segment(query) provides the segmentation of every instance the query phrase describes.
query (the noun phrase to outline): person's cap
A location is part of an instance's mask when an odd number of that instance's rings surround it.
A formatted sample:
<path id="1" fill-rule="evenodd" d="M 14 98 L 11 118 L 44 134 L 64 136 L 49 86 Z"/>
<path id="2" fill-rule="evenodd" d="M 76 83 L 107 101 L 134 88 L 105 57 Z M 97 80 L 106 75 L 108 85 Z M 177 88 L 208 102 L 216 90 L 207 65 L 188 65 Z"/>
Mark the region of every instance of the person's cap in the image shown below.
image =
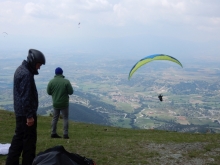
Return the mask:
<path id="1" fill-rule="evenodd" d="M 63 72 L 62 68 L 58 67 L 55 69 L 55 74 L 58 75 L 59 74 L 63 74 Z"/>

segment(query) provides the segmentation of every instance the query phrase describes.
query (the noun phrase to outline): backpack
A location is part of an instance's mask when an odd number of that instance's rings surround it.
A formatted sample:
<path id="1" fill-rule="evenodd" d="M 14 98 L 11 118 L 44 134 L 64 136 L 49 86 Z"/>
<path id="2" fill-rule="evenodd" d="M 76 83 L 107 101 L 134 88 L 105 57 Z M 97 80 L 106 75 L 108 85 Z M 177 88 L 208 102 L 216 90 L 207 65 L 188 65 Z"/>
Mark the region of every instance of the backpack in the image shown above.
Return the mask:
<path id="1" fill-rule="evenodd" d="M 45 152 L 40 152 L 35 158 L 33 161 L 32 165 L 96 165 L 96 164 L 92 159 L 84 157 L 78 154 L 74 153 L 69 153 L 69 152 L 65 150 L 63 146 L 57 146 L 50 148 L 44 151 Z"/>

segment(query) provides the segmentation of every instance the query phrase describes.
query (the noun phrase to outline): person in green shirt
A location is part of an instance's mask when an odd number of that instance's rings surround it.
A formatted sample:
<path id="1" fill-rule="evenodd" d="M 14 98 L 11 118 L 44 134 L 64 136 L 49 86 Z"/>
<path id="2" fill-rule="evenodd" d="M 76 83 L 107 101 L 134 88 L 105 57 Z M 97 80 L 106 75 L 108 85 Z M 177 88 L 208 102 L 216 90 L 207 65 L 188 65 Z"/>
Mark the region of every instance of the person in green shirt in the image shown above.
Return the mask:
<path id="1" fill-rule="evenodd" d="M 61 112 L 63 116 L 63 138 L 65 139 L 69 139 L 68 133 L 68 129 L 69 123 L 68 124 L 69 108 L 69 95 L 72 95 L 74 91 L 72 86 L 69 80 L 64 78 L 66 77 L 64 75 L 63 77 L 63 72 L 62 68 L 59 67 L 55 69 L 55 74 L 54 78 L 49 81 L 47 88 L 47 93 L 52 96 L 53 107 L 54 109 L 53 113 L 53 117 L 51 125 L 52 128 L 51 133 L 51 138 L 60 138 L 62 137 L 58 135 L 56 131 L 57 127 L 57 123 Z"/>

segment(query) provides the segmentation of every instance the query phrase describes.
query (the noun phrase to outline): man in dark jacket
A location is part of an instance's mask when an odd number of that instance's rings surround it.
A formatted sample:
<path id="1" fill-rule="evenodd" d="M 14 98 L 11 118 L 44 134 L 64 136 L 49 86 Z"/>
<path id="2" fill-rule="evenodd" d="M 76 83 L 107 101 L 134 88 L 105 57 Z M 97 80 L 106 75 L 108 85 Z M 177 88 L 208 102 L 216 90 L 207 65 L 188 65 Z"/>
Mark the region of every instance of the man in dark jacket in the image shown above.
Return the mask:
<path id="1" fill-rule="evenodd" d="M 63 138 L 65 139 L 69 139 L 68 132 L 68 126 L 69 106 L 69 95 L 72 95 L 74 91 L 70 82 L 70 81 L 63 76 L 63 72 L 62 68 L 58 67 L 55 71 L 55 75 L 53 79 L 48 83 L 47 89 L 47 93 L 50 95 L 52 95 L 53 106 L 54 110 L 53 119 L 51 125 L 52 125 L 51 138 L 62 138 L 57 134 L 56 130 L 57 128 L 57 124 L 60 114 L 60 112 L 62 112 L 63 118 Z"/>
<path id="2" fill-rule="evenodd" d="M 16 70 L 14 74 L 14 85 L 13 89 L 14 105 L 14 109 L 16 118 L 16 122 L 15 135 L 13 136 L 6 162 L 6 165 L 19 165 L 19 158 L 22 153 L 22 165 L 31 165 L 35 157 L 36 153 L 37 129 L 37 120 L 38 98 L 38 94 L 34 78 L 34 75 L 38 75 L 38 69 L 40 69 L 41 65 L 45 63 L 45 57 L 42 52 L 34 49 L 30 49 L 26 60 L 24 60 L 20 66 Z"/>

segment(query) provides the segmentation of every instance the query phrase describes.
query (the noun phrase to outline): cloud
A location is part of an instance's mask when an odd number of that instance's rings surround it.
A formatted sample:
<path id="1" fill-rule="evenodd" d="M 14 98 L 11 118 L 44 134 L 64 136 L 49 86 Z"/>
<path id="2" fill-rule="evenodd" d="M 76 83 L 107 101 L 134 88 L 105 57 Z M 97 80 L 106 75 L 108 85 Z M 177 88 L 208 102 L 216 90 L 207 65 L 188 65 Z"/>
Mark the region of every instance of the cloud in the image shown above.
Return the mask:
<path id="1" fill-rule="evenodd" d="M 38 13 L 42 13 L 40 12 L 44 10 L 44 6 L 39 4 L 37 4 L 30 2 L 31 3 L 27 3 L 24 8 L 26 13 L 30 15 L 35 15 L 33 16 L 40 14 Z"/>
<path id="2" fill-rule="evenodd" d="M 18 2 L 6 1 L 2 1 L 4 2 L 0 2 L 0 20 L 1 26 L 4 26 L 4 24 L 16 22 L 17 23 L 19 19 L 18 19 L 22 12 L 21 8 L 21 4 Z"/>
<path id="3" fill-rule="evenodd" d="M 29 2 L 29 1 L 22 0 L 18 2 L 10 1 L 4 1 L 0 3 L 0 15 L 5 15 L 6 20 L 16 21 L 18 17 L 22 18 L 26 17 L 34 19 L 35 17 L 39 21 L 47 19 L 56 19 L 50 22 L 59 21 L 61 22 L 71 20 L 75 20 L 77 21 L 82 20 L 85 22 L 93 22 L 113 26 L 117 25 L 122 26 L 129 26 L 134 23 L 142 25 L 156 25 L 160 26 L 165 25 L 190 26 L 200 27 L 219 26 L 220 10 L 219 12 L 220 1 L 194 0 L 195 1 L 184 0 L 135 0 L 119 0 L 115 1 L 99 0 L 51 0 L 45 1 L 41 0 Z M 6 21 L 5 19 L 1 18 L 1 20 Z"/>
<path id="4" fill-rule="evenodd" d="M 87 0 L 83 1 L 79 1 L 82 3 L 78 6 L 82 9 L 87 10 L 85 11 L 96 12 L 105 12 L 111 10 L 112 6 L 107 0 Z"/>
<path id="5" fill-rule="evenodd" d="M 35 3 L 31 2 L 29 2 L 24 5 L 24 10 L 27 17 L 32 17 L 33 19 L 35 18 L 40 19 L 37 21 L 45 20 L 50 21 L 50 20 L 47 19 L 55 19 L 51 21 L 58 21 L 61 19 L 71 19 L 76 18 L 65 10 L 68 9 L 66 4 L 60 3 L 59 3 L 55 5 L 52 3 L 48 3 L 39 2 Z"/>
<path id="6" fill-rule="evenodd" d="M 188 23 L 194 24 L 194 22 L 198 22 L 198 18 L 207 18 L 211 19 L 214 17 L 218 17 L 219 19 L 220 12 L 217 7 L 215 3 L 211 3 L 211 1 L 202 1 L 194 0 L 196 1 L 182 0 L 147 0 L 149 1 L 143 0 L 138 0 L 134 1 L 130 0 L 124 0 L 114 5 L 114 12 L 118 13 L 122 13 L 120 14 L 116 14 L 120 17 L 124 12 L 123 18 L 127 20 L 127 22 L 134 20 L 140 23 L 144 24 L 153 23 L 157 22 L 159 25 L 160 21 L 163 22 L 171 22 L 183 24 L 190 24 Z M 217 2 L 218 4 L 220 7 L 220 2 Z M 204 22 L 199 22 L 200 25 Z"/>
<path id="7" fill-rule="evenodd" d="M 0 30 L 7 31 L 12 35 L 16 36 L 20 39 L 28 41 L 32 38 L 36 37 L 40 38 L 34 43 L 42 42 L 42 45 L 59 45 L 61 41 L 65 41 L 65 44 L 72 45 L 78 45 L 79 51 L 86 51 L 84 49 L 91 47 L 98 50 L 103 42 L 103 49 L 111 45 L 112 47 L 105 50 L 111 50 L 114 46 L 120 48 L 122 45 L 140 52 L 151 48 L 158 49 L 162 51 L 164 47 L 174 50 L 181 48 L 187 49 L 195 44 L 192 49 L 195 53 L 200 48 L 201 53 L 206 46 L 215 50 L 219 42 L 220 35 L 219 31 L 220 27 L 220 12 L 219 8 L 220 4 L 220 0 L 129 0 L 41 0 L 31 0 L 33 1 L 22 0 L 16 1 L 2 0 L 0 3 Z M 148 43 L 148 48 L 140 49 Z M 120 41 L 115 45 L 112 43 L 116 41 Z M 81 21 L 80 28 L 77 24 Z M 78 44 L 84 44 L 82 47 Z M 95 43 L 102 41 L 100 44 Z"/>

